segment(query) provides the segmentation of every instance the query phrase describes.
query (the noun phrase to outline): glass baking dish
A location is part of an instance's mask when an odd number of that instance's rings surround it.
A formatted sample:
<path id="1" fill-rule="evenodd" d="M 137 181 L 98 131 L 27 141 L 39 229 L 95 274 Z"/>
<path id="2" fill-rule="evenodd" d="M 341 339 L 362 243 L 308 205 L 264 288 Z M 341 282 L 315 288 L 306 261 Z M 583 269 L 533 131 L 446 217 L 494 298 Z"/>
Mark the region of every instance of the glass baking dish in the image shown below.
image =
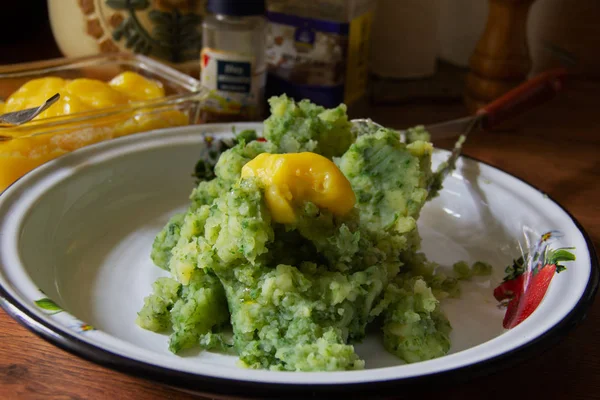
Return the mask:
<path id="1" fill-rule="evenodd" d="M 165 91 L 165 97 L 56 117 L 37 119 L 18 127 L 0 128 L 0 192 L 28 171 L 54 158 L 87 145 L 126 135 L 162 128 L 200 123 L 200 104 L 206 93 L 201 87 L 199 81 L 172 68 L 142 55 L 123 53 L 114 53 L 77 58 L 64 58 L 31 63 L 16 64 L 0 67 L 0 96 L 3 101 L 25 83 L 33 79 L 52 76 L 66 79 L 89 78 L 107 82 L 120 73 L 127 71 L 135 72 L 145 77 L 161 82 Z"/>

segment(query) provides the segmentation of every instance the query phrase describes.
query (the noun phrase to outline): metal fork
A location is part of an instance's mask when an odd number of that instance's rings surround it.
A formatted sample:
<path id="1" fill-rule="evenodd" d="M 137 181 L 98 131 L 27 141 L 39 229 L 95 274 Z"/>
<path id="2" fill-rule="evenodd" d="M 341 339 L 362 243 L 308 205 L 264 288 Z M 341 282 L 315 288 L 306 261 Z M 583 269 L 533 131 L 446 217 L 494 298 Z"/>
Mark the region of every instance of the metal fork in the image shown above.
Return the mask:
<path id="1" fill-rule="evenodd" d="M 471 132 L 482 129 L 487 130 L 503 122 L 551 99 L 563 88 L 567 72 L 564 67 L 539 74 L 506 93 L 491 103 L 480 109 L 473 115 L 424 127 L 429 133 L 432 139 L 438 139 L 452 137 L 458 137 L 451 154 L 445 162 L 441 164 L 436 173 L 436 178 L 432 182 L 429 188 L 431 193 L 436 191 L 431 189 L 438 188 L 448 173 L 455 169 L 456 163 L 461 153 L 463 144 Z M 358 133 L 384 127 L 368 119 L 355 119 L 351 121 Z M 401 131 L 402 141 L 406 141 L 405 131 Z"/>
<path id="2" fill-rule="evenodd" d="M 424 128 L 430 134 L 432 138 L 453 137 L 460 135 L 454 146 L 451 154 L 446 161 L 442 163 L 435 174 L 436 178 L 432 180 L 428 188 L 428 192 L 433 192 L 433 189 L 439 186 L 449 172 L 455 169 L 456 162 L 460 155 L 462 150 L 462 146 L 468 135 L 473 131 L 480 127 L 480 124 L 483 118 L 483 114 L 473 117 L 467 117 L 459 119 L 426 126 Z M 386 129 L 381 125 L 369 119 L 354 119 L 350 121 L 357 133 L 361 131 L 371 131 L 374 129 Z M 406 131 L 400 131 L 401 141 L 406 142 L 407 138 Z"/>

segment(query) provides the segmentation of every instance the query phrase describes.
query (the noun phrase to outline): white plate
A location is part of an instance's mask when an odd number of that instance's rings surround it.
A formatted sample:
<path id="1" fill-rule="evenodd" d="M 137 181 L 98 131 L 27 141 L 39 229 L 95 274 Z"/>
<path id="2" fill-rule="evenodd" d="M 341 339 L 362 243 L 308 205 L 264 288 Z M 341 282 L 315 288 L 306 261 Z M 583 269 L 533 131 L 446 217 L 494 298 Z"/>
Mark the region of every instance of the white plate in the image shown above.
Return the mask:
<path id="1" fill-rule="evenodd" d="M 447 265 L 459 260 L 486 260 L 496 267 L 491 278 L 464 284 L 462 298 L 443 302 L 453 328 L 451 353 L 439 359 L 407 365 L 385 351 L 376 332 L 355 348 L 366 361 L 367 370 L 346 372 L 296 373 L 241 369 L 235 365 L 236 357 L 206 352 L 175 356 L 167 350 L 167 336 L 139 329 L 133 321 L 155 279 L 165 272 L 152 265 L 149 255 L 154 236 L 175 211 L 185 210 L 193 183 L 191 172 L 202 146 L 200 131 L 218 135 L 231 133 L 231 124 L 217 124 L 161 130 L 93 145 L 50 162 L 22 178 L 0 196 L 0 297 L 3 308 L 29 329 L 62 348 L 105 366 L 183 388 L 216 394 L 273 396 L 341 391 L 364 392 L 385 391 L 400 384 L 474 376 L 494 370 L 546 344 L 580 321 L 591 303 L 598 284 L 597 260 L 591 242 L 576 221 L 562 207 L 527 183 L 483 163 L 462 157 L 455 172 L 448 177 L 441 195 L 425 206 L 419 224 L 423 240 L 423 249 L 431 260 Z M 523 239 L 524 229 L 539 233 L 558 228 L 565 234 L 555 246 L 576 246 L 577 261 L 569 264 L 567 271 L 554 279 L 543 302 L 530 318 L 509 332 L 502 329 L 502 313 L 492 295 L 493 288 L 502 280 L 504 269 L 518 253 L 518 241 Z M 47 297 L 56 301 L 65 311 L 53 313 L 41 308 L 38 300 Z M 446 158 L 449 153 L 436 150 L 434 164 Z M 256 124 L 236 124 L 237 130 L 262 127 Z"/>

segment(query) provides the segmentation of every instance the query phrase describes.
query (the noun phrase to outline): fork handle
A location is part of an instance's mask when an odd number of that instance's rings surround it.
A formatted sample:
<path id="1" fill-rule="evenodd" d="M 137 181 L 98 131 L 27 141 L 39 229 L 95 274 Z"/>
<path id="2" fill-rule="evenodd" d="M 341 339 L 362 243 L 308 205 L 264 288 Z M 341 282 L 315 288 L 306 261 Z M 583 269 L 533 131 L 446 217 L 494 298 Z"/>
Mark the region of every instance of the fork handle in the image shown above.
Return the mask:
<path id="1" fill-rule="evenodd" d="M 528 80 L 477 111 L 476 115 L 483 115 L 482 124 L 482 129 L 489 129 L 532 108 L 546 102 L 555 97 L 556 94 L 563 89 L 565 80 L 567 74 L 567 70 L 563 68 L 559 68 L 542 73 Z"/>

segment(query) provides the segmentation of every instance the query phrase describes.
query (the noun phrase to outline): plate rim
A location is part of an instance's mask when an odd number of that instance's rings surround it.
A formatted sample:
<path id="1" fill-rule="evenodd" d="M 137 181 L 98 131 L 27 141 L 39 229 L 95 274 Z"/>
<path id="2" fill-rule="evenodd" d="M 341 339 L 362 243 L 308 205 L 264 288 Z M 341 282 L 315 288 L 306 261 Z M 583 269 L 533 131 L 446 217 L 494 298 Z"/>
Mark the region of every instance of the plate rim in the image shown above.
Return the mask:
<path id="1" fill-rule="evenodd" d="M 101 366 L 132 376 L 196 392 L 214 395 L 236 396 L 265 398 L 284 395 L 303 398 L 308 395 L 327 395 L 352 392 L 353 395 L 382 394 L 393 388 L 421 385 L 434 381 L 448 383 L 456 383 L 492 373 L 523 361 L 553 345 L 584 320 L 597 292 L 600 280 L 600 265 L 593 241 L 582 225 L 562 204 L 527 181 L 500 168 L 471 156 L 461 155 L 461 157 L 480 163 L 518 180 L 537 192 L 545 195 L 569 217 L 584 238 L 590 259 L 590 274 L 585 288 L 578 302 L 565 317 L 541 335 L 526 343 L 510 351 L 479 362 L 450 370 L 435 372 L 418 376 L 367 382 L 334 384 L 330 383 L 312 384 L 277 383 L 257 382 L 207 376 L 200 374 L 177 370 L 136 360 L 113 352 L 83 341 L 74 333 L 54 330 L 52 326 L 42 318 L 30 312 L 0 284 L 0 307 L 22 326 L 53 345 L 76 356 Z M 87 146 L 83 149 L 98 149 L 120 140 L 136 140 L 137 134 Z M 201 130 L 203 126 L 215 127 L 220 126 L 251 125 L 262 126 L 262 123 L 251 123 L 235 122 L 233 123 L 205 124 L 196 128 Z M 190 126 L 178 128 L 168 128 L 144 133 L 144 137 L 166 131 L 188 130 Z M 21 178 L 0 194 L 0 197 Z"/>

